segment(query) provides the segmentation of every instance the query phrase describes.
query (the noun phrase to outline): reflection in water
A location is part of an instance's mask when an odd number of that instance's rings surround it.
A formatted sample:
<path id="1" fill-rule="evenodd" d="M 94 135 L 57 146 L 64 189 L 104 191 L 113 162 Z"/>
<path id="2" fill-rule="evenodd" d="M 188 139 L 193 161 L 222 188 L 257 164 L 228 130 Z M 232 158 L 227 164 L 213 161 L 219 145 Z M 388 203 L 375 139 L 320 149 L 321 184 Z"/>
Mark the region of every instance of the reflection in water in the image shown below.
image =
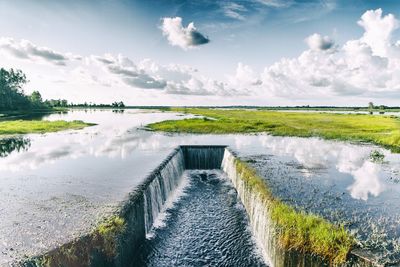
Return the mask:
<path id="1" fill-rule="evenodd" d="M 10 138 L 4 138 L 0 139 L 0 157 L 6 157 L 12 153 L 14 151 L 20 152 L 21 151 L 27 151 L 29 148 L 31 144 L 30 139 L 21 137 L 14 137 Z"/>
<path id="2" fill-rule="evenodd" d="M 398 154 L 393 154 L 386 150 L 369 145 L 359 145 L 342 142 L 327 141 L 314 138 L 309 139 L 265 136 L 259 136 L 262 140 L 262 146 L 267 150 L 263 153 L 246 155 L 246 159 L 265 177 L 274 194 L 282 199 L 290 205 L 322 216 L 330 221 L 342 224 L 357 238 L 361 247 L 372 252 L 381 264 L 400 260 L 400 187 L 395 181 L 400 169 L 400 158 Z M 371 151 L 378 150 L 385 155 L 385 162 L 375 162 L 370 158 Z"/>
<path id="3" fill-rule="evenodd" d="M 361 167 L 356 170 L 352 172 L 355 180 L 354 184 L 348 187 L 349 190 L 352 197 L 357 199 L 361 199 L 365 201 L 368 200 L 369 194 L 376 197 L 385 190 L 385 186 L 381 178 L 384 177 L 384 173 L 382 171 L 380 166 L 372 162 L 366 161 Z"/>
<path id="4" fill-rule="evenodd" d="M 273 189 L 295 205 L 320 214 L 335 222 L 351 222 L 352 230 L 364 240 L 372 240 L 372 233 L 384 232 L 379 237 L 382 243 L 393 245 L 400 244 L 389 240 L 400 238 L 400 229 L 396 228 L 400 219 L 400 184 L 395 182 L 400 172 L 400 156 L 378 148 L 385 156 L 385 163 L 372 162 L 369 155 L 376 147 L 329 141 L 313 138 L 278 137 L 264 135 L 213 135 L 163 134 L 141 130 L 142 126 L 155 121 L 188 118 L 172 113 L 152 112 L 148 110 L 127 110 L 123 113 L 115 113 L 111 111 L 73 110 L 65 114 L 54 114 L 44 119 L 51 120 L 81 120 L 99 124 L 76 131 L 66 131 L 41 135 L 30 135 L 22 146 L 13 150 L 18 152 L 1 152 L 5 155 L 0 158 L 0 240 L 0 266 L 12 255 L 23 255 L 62 243 L 81 231 L 86 231 L 100 217 L 123 199 L 177 145 L 192 144 L 229 145 L 243 157 L 265 155 L 265 160 L 258 165 L 264 177 L 269 178 Z M 12 253 L 6 249 L 14 244 Z"/>
<path id="5" fill-rule="evenodd" d="M 386 175 L 382 170 L 382 165 L 376 162 L 372 162 L 370 158 L 371 151 L 373 151 L 373 147 L 352 145 L 344 143 L 332 142 L 314 138 L 309 139 L 299 138 L 288 138 L 282 137 L 262 136 L 262 143 L 264 147 L 268 147 L 274 155 L 289 155 L 295 158 L 301 164 L 305 167 L 306 171 L 304 172 L 306 176 L 310 176 L 309 169 L 322 169 L 333 168 L 342 173 L 351 174 L 354 179 L 354 183 L 348 188 L 352 197 L 356 199 L 368 200 L 369 195 L 376 196 L 385 191 L 385 181 Z"/>

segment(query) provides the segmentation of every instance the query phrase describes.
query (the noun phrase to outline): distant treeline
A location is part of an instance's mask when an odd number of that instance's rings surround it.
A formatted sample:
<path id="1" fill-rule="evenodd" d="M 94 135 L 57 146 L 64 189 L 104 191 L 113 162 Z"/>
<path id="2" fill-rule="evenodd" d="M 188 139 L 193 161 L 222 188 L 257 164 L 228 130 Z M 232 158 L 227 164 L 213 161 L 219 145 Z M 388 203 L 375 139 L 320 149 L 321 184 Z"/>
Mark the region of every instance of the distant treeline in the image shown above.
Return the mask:
<path id="1" fill-rule="evenodd" d="M 86 103 L 77 104 L 71 103 L 66 106 L 70 107 L 85 108 L 124 108 L 126 107 L 124 103 L 121 101 L 119 102 L 114 102 L 110 104 L 102 104 L 90 103 L 84 102 Z"/>
<path id="2" fill-rule="evenodd" d="M 398 107 L 394 106 L 378 105 L 380 106 L 371 105 L 350 107 L 332 106 L 311 106 L 307 105 L 299 106 L 260 106 L 238 105 L 233 105 L 229 106 L 128 106 L 129 108 L 152 109 L 157 109 L 170 110 L 174 108 L 203 108 L 226 109 L 248 109 L 263 110 L 261 109 L 270 110 L 332 110 L 355 111 L 367 111 L 371 109 L 380 110 L 382 109 L 387 110 L 400 110 L 400 106 Z"/>
<path id="3" fill-rule="evenodd" d="M 20 111 L 43 110 L 48 110 L 54 108 L 80 107 L 83 108 L 123 108 L 126 106 L 122 101 L 109 104 L 97 104 L 93 103 L 73 104 L 64 99 L 57 99 L 43 100 L 41 95 L 38 90 L 27 96 L 22 88 L 28 81 L 25 74 L 20 70 L 16 70 L 12 69 L 8 70 L 0 67 L 0 111 Z"/>
<path id="4" fill-rule="evenodd" d="M 117 109 L 126 108 L 124 103 L 122 101 L 109 104 L 84 103 L 78 104 L 70 103 L 64 99 L 57 99 L 43 100 L 41 94 L 37 91 L 32 92 L 30 95 L 26 95 L 23 90 L 23 87 L 28 81 L 25 74 L 20 70 L 16 70 L 12 69 L 8 70 L 0 67 L 0 111 L 25 111 L 41 109 L 64 108 L 70 107 L 83 108 L 112 108 Z M 258 106 L 242 105 L 220 106 L 175 106 L 182 108 L 217 108 L 233 109 L 237 108 L 246 109 L 286 110 L 321 110 L 362 111 L 376 111 L 374 110 L 400 111 L 400 107 L 393 107 L 382 105 L 377 106 L 370 102 L 367 106 L 349 107 L 325 106 L 312 106 L 308 105 L 298 106 Z M 128 106 L 127 108 L 146 109 L 157 109 L 168 110 L 174 107 L 170 106 Z"/>

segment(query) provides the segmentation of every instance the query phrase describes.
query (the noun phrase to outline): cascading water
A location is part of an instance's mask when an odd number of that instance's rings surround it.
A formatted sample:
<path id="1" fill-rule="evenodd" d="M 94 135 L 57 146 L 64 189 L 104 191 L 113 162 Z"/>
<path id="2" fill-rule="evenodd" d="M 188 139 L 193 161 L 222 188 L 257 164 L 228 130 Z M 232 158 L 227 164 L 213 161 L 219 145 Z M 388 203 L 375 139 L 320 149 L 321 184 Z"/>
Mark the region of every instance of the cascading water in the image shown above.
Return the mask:
<path id="1" fill-rule="evenodd" d="M 249 217 L 249 221 L 253 234 L 256 238 L 257 243 L 261 249 L 265 260 L 272 266 L 283 266 L 288 267 L 293 266 L 308 266 L 313 267 L 326 266 L 326 263 L 317 257 L 310 255 L 305 255 L 296 251 L 288 251 L 279 247 L 277 240 L 277 229 L 271 219 L 268 203 L 261 197 L 259 193 L 247 186 L 245 182 L 237 171 L 235 162 L 236 158 L 226 147 L 221 166 L 233 183 L 244 206 Z"/>
<path id="2" fill-rule="evenodd" d="M 165 209 L 168 202 L 172 197 L 186 175 L 182 175 L 186 169 L 192 170 L 197 169 L 207 170 L 214 169 L 222 169 L 232 183 L 246 211 L 251 230 L 263 254 L 265 260 L 273 267 L 290 266 L 322 266 L 327 265 L 319 259 L 311 255 L 306 255 L 293 251 L 286 251 L 277 245 L 277 229 L 271 219 L 268 204 L 257 191 L 248 186 L 236 168 L 236 157 L 226 146 L 181 146 L 174 150 L 160 166 L 153 171 L 135 191 L 131 193 L 121 208 L 118 217 L 126 223 L 123 230 L 112 235 L 106 231 L 104 236 L 99 236 L 99 232 L 89 234 L 44 255 L 37 257 L 23 266 L 43 266 L 43 262 L 48 266 L 128 266 L 135 262 L 146 235 L 150 232 L 161 212 Z M 111 231 L 115 231 L 114 222 L 107 224 Z M 368 265 L 358 264 L 353 266 L 370 266 Z M 216 195 L 210 190 L 212 196 Z"/>
<path id="3" fill-rule="evenodd" d="M 225 146 L 180 146 L 184 153 L 184 160 L 186 169 L 220 169 L 222 160 L 224 153 Z"/>
<path id="4" fill-rule="evenodd" d="M 173 191 L 177 188 L 182 177 L 185 167 L 183 163 L 183 153 L 180 148 L 170 159 L 170 160 L 166 162 L 164 166 L 154 173 L 151 181 L 145 189 L 143 194 L 144 202 L 145 226 L 146 234 L 149 233 L 157 217 L 164 207 L 164 205 Z"/>
<path id="5" fill-rule="evenodd" d="M 257 243 L 262 249 L 263 255 L 266 261 L 271 264 L 272 262 L 271 258 L 274 240 L 273 239 L 274 233 L 267 212 L 266 205 L 258 195 L 253 192 L 250 192 L 237 172 L 235 164 L 235 156 L 227 149 L 225 149 L 221 167 L 231 180 L 248 214 L 251 228 L 253 233 L 255 234 Z"/>
<path id="6" fill-rule="evenodd" d="M 261 196 L 259 192 L 248 185 L 238 172 L 236 166 L 236 156 L 227 147 L 225 149 L 221 167 L 232 182 L 242 203 L 245 208 L 249 218 L 249 222 L 252 232 L 256 239 L 258 245 L 261 249 L 265 260 L 271 267 L 310 267 L 331 266 L 330 263 L 314 255 L 304 253 L 294 250 L 287 250 L 279 246 L 278 239 L 278 228 L 271 219 L 268 200 L 264 200 Z M 375 266 L 368 257 L 360 256 L 352 250 L 349 255 L 350 261 L 340 266 L 350 266 L 367 267 Z"/>

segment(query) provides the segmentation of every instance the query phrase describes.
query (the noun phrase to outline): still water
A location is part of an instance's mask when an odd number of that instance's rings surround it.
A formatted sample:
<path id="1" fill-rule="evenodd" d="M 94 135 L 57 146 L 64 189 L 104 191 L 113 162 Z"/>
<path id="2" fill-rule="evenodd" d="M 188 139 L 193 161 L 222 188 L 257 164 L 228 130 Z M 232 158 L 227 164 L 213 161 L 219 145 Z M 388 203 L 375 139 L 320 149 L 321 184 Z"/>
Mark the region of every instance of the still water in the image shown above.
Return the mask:
<path id="1" fill-rule="evenodd" d="M 276 195 L 297 208 L 315 212 L 334 222 L 344 223 L 358 238 L 363 246 L 377 253 L 383 259 L 400 259 L 400 233 L 398 227 L 400 220 L 400 156 L 374 146 L 322 140 L 317 138 L 273 137 L 265 134 L 253 135 L 199 135 L 154 133 L 144 130 L 143 126 L 149 123 L 169 119 L 181 119 L 186 117 L 179 114 L 145 110 L 127 110 L 121 114 L 108 110 L 74 110 L 64 114 L 53 114 L 43 118 L 49 120 L 80 120 L 99 124 L 85 129 L 43 134 L 37 134 L 0 138 L 0 265 L 13 259 L 44 252 L 88 231 L 102 218 L 116 209 L 125 196 L 137 186 L 171 151 L 177 145 L 188 144 L 228 145 L 258 170 L 264 176 Z M 377 162 L 370 158 L 371 151 L 379 150 L 384 156 L 384 160 Z M 173 220 L 170 228 L 166 227 L 163 231 L 176 231 Z"/>

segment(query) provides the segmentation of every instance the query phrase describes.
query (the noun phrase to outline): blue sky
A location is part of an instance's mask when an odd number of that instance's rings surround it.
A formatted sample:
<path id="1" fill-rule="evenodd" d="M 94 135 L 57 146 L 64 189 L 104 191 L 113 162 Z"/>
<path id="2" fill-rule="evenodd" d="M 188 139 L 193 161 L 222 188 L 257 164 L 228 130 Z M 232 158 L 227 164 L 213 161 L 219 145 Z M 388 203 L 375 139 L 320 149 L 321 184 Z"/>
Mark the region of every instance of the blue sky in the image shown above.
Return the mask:
<path id="1" fill-rule="evenodd" d="M 394 96 L 400 96 L 400 81 L 396 77 L 400 72 L 400 45 L 395 44 L 400 38 L 397 20 L 400 16 L 400 1 L 356 1 L 236 0 L 215 1 L 209 0 L 189 1 L 179 0 L 113 1 L 109 0 L 87 1 L 8 1 L 0 0 L 0 54 L 3 59 L 2 67 L 20 68 L 27 73 L 31 82 L 27 85 L 26 92 L 39 89 L 46 98 L 64 98 L 76 102 L 84 101 L 105 102 L 120 100 L 133 105 L 217 105 L 240 104 L 269 105 L 296 105 L 301 104 L 346 105 L 363 104 L 369 101 L 395 105 Z M 195 35 L 210 41 L 198 44 L 192 39 Z M 63 61 L 54 61 L 56 56 L 63 56 Z M 325 43 L 329 49 L 321 49 Z"/>

